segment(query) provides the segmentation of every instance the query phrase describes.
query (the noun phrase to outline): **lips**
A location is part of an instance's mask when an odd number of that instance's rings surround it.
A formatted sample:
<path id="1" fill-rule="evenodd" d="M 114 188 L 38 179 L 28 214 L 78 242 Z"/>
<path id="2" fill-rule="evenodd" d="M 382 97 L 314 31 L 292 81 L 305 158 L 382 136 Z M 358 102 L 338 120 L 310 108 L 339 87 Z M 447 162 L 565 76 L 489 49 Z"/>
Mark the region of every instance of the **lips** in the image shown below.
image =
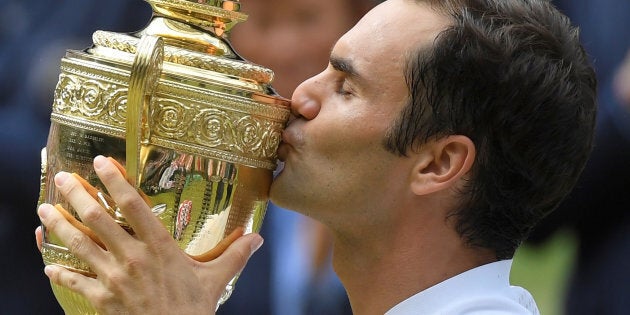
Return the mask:
<path id="1" fill-rule="evenodd" d="M 282 133 L 282 140 L 277 150 L 278 160 L 285 162 L 291 149 L 295 147 L 295 145 L 300 143 L 300 139 L 302 138 L 300 129 L 296 125 L 297 121 L 293 121 Z"/>
<path id="2" fill-rule="evenodd" d="M 285 161 L 288 154 L 289 147 L 288 149 L 288 146 L 290 146 L 283 141 L 279 144 L 279 146 L 277 150 L 277 156 L 279 161 L 283 162 Z"/>
<path id="3" fill-rule="evenodd" d="M 277 152 L 277 156 L 279 160 L 283 162 L 285 161 L 290 149 L 290 137 L 286 134 L 288 134 L 288 132 L 286 128 L 282 133 L 282 139 L 278 147 Z"/>

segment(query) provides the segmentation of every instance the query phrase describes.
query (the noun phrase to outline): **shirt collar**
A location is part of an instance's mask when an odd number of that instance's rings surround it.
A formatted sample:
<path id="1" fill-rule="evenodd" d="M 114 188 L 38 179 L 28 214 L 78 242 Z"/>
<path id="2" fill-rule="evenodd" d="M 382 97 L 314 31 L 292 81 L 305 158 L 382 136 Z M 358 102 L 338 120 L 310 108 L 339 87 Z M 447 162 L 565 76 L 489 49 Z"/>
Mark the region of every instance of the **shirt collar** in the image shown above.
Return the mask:
<path id="1" fill-rule="evenodd" d="M 476 294 L 481 294 L 489 292 L 494 292 L 510 286 L 509 281 L 509 276 L 512 260 L 502 260 L 477 267 L 445 280 L 412 296 L 390 309 L 385 315 L 408 314 L 431 314 L 438 311 L 451 302 L 468 295 L 472 292 Z"/>

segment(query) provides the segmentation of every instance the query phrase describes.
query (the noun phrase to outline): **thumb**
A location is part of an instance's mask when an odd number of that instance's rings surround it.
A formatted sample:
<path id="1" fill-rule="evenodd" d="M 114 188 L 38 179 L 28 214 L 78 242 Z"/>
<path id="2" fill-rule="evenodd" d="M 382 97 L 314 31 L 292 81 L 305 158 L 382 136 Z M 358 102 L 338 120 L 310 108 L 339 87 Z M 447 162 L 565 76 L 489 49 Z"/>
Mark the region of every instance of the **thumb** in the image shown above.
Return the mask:
<path id="1" fill-rule="evenodd" d="M 218 257 L 210 262 L 214 266 L 211 268 L 219 274 L 215 274 L 215 275 L 219 281 L 227 283 L 229 281 L 239 272 L 243 270 L 249 259 L 262 245 L 264 240 L 258 233 L 250 233 L 240 237 L 235 241 Z"/>

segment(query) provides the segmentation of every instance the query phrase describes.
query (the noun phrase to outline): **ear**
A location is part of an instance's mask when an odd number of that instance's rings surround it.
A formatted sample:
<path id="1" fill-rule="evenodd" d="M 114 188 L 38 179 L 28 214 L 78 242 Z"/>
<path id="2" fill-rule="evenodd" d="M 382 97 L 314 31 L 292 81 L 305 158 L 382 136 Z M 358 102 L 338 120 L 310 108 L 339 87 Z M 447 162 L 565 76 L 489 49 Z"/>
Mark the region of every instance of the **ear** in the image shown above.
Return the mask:
<path id="1" fill-rule="evenodd" d="M 474 162 L 476 154 L 476 150 L 473 142 L 468 137 L 461 135 L 453 135 L 429 142 L 425 143 L 416 154 L 418 155 L 413 170 L 411 184 L 412 192 L 417 195 L 425 195 L 451 187 L 457 184 L 461 178 L 469 172 Z"/>

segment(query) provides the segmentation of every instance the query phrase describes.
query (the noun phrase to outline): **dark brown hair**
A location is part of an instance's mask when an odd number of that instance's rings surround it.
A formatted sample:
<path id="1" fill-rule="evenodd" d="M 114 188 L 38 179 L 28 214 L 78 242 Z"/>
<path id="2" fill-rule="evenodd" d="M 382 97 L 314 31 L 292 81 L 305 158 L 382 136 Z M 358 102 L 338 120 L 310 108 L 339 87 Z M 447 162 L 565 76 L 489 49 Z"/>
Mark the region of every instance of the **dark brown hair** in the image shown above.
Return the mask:
<path id="1" fill-rule="evenodd" d="M 499 259 L 510 258 L 535 224 L 558 205 L 573 187 L 591 151 L 596 112 L 596 83 L 595 74 L 578 39 L 578 30 L 546 0 L 447 0 L 429 2 L 440 12 L 452 16 L 452 25 L 443 31 L 430 49 L 419 50 L 409 60 L 407 77 L 410 99 L 385 141 L 386 148 L 402 156 L 428 140 L 456 134 L 468 136 L 475 144 L 477 153 L 470 179 L 462 193 L 462 205 L 453 211 L 451 218 L 456 219 L 456 229 L 469 245 L 493 249 Z"/>

